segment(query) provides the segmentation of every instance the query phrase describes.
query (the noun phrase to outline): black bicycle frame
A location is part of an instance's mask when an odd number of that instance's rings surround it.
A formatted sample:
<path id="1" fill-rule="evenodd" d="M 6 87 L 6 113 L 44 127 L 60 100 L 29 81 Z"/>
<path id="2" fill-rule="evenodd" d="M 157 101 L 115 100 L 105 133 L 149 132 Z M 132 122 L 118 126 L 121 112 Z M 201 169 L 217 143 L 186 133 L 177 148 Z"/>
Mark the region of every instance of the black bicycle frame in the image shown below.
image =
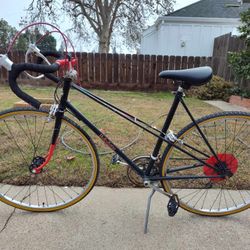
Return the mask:
<path id="1" fill-rule="evenodd" d="M 197 160 L 200 164 L 191 166 L 178 167 L 178 169 L 169 171 L 171 172 L 175 172 L 191 168 L 199 167 L 205 165 L 213 169 L 218 170 L 216 167 L 212 166 L 205 161 L 197 157 L 185 150 L 174 142 L 168 139 L 166 133 L 172 121 L 180 101 L 184 106 L 184 107 L 191 119 L 198 128 L 199 127 L 184 102 L 183 98 L 183 91 L 181 87 L 177 91 L 173 102 L 163 126 L 162 131 L 154 128 L 145 122 L 131 115 L 85 89 L 73 83 L 68 79 L 64 79 L 63 93 L 56 116 L 56 120 L 54 132 L 52 139 L 52 143 L 55 143 L 58 136 L 61 124 L 61 120 L 66 109 L 73 114 L 76 118 L 84 123 L 88 127 L 108 146 L 118 155 L 139 175 L 144 179 L 156 181 L 159 180 L 179 180 L 183 179 L 214 178 L 214 176 L 162 176 L 164 177 L 156 176 L 150 176 L 150 173 L 156 161 L 163 142 L 166 142 L 192 158 Z M 71 87 L 86 96 L 108 109 L 125 119 L 146 131 L 152 135 L 158 138 L 152 154 L 147 168 L 145 172 L 138 167 L 121 149 L 117 146 L 103 133 L 69 102 L 67 101 L 69 92 Z M 198 130 L 213 155 L 217 157 L 211 146 L 205 136 L 199 128 Z M 209 157 L 205 153 L 186 144 L 184 145 L 199 153 L 205 157 Z M 222 178 L 226 175 L 216 175 L 216 178 Z"/>

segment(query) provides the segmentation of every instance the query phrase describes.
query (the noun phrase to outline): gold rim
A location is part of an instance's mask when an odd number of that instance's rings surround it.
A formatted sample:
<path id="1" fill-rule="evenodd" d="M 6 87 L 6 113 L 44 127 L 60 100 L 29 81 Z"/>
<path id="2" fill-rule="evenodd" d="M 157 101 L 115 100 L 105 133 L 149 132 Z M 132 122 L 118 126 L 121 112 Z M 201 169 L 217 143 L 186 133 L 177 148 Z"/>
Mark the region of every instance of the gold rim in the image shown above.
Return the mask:
<path id="1" fill-rule="evenodd" d="M 201 215 L 210 216 L 223 216 L 237 213 L 245 210 L 249 208 L 250 208 L 250 204 L 248 204 L 240 208 L 231 211 L 217 212 L 208 212 L 199 210 L 188 206 L 184 203 L 180 201 L 180 207 L 184 209 L 189 212 Z M 240 115 L 234 114 L 236 115 L 219 115 L 215 117 L 206 119 L 203 121 L 198 123 L 199 125 L 203 125 L 205 123 L 220 119 L 225 118 L 244 118 L 250 120 L 250 115 L 248 116 L 244 115 Z M 162 165 L 161 174 L 163 176 L 165 175 L 167 164 L 167 162 L 174 147 L 171 147 L 168 151 L 165 157 Z M 162 181 L 162 185 L 165 191 L 171 193 L 172 193 L 172 191 L 168 181 Z M 179 137 L 181 139 L 194 128 L 195 128 L 195 125 L 191 127 L 186 131 Z"/>
<path id="2" fill-rule="evenodd" d="M 88 139 L 82 132 L 82 131 L 75 126 L 75 125 L 70 122 L 70 120 L 63 119 L 64 122 L 71 127 L 76 130 L 79 131 L 79 134 L 85 143 L 87 144 L 88 148 L 91 152 L 91 154 L 93 161 L 94 166 L 93 167 L 94 171 L 93 172 L 93 176 L 91 181 L 88 185 L 88 188 L 80 195 L 76 198 L 69 202 L 65 204 L 54 207 L 44 208 L 39 208 L 24 206 L 14 203 L 8 200 L 1 196 L 0 201 L 4 202 L 4 203 L 14 207 L 17 208 L 28 211 L 41 212 L 49 212 L 63 209 L 73 205 L 82 200 L 91 190 L 93 188 L 98 176 L 99 168 L 99 163 L 96 152 L 95 151 L 92 145 Z M 49 113 L 47 113 L 42 111 L 28 110 L 16 110 L 18 111 L 13 110 L 1 115 L 0 119 L 14 115 L 35 114 L 40 116 L 44 116 Z"/>

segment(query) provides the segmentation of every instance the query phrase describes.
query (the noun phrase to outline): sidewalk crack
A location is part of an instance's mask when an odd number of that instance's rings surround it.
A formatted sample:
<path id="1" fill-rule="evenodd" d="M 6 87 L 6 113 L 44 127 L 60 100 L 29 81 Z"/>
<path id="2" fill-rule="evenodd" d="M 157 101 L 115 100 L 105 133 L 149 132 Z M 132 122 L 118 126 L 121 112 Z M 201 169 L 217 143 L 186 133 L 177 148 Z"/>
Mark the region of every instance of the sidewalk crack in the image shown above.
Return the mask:
<path id="1" fill-rule="evenodd" d="M 10 214 L 7 219 L 4 225 L 0 231 L 1 234 L 7 227 L 10 220 L 14 214 L 16 209 L 15 207 L 14 209 Z"/>

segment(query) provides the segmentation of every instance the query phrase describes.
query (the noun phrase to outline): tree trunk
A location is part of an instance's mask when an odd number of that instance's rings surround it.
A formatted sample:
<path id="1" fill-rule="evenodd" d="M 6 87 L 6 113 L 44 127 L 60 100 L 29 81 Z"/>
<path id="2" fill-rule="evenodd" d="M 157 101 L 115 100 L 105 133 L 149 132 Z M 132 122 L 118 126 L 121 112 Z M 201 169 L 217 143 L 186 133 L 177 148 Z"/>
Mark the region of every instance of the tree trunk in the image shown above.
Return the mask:
<path id="1" fill-rule="evenodd" d="M 108 53 L 109 51 L 109 42 L 104 40 L 102 42 L 100 39 L 99 44 L 99 53 Z"/>
<path id="2" fill-rule="evenodd" d="M 110 40 L 109 27 L 103 27 L 103 28 L 100 35 L 99 40 L 99 53 L 108 53 L 109 51 L 110 44 Z"/>

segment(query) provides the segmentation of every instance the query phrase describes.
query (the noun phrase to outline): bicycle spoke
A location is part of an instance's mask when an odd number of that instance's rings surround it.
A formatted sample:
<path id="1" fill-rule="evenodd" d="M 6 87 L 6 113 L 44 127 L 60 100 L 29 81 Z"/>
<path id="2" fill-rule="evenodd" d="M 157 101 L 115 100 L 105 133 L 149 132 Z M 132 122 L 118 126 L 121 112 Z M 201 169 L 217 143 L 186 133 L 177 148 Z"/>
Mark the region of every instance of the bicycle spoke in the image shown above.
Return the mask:
<path id="1" fill-rule="evenodd" d="M 45 127 L 46 123 L 44 121 L 42 129 L 39 136 L 37 144 L 36 143 L 35 148 L 33 158 L 36 156 L 37 152 L 40 142 L 41 139 L 44 132 Z"/>
<path id="2" fill-rule="evenodd" d="M 227 134 L 226 123 L 226 119 L 224 122 L 225 130 L 224 128 L 225 134 L 225 143 L 224 150 L 225 148 L 224 152 L 225 156 L 226 157 L 226 153 L 227 149 L 226 151 L 227 141 Z M 225 157 L 225 161 L 226 159 Z"/>
<path id="3" fill-rule="evenodd" d="M 227 192 L 229 196 L 233 202 L 236 208 L 237 206 L 237 205 L 230 192 L 227 190 Z"/>
<path id="4" fill-rule="evenodd" d="M 17 147 L 19 151 L 19 152 L 21 155 L 23 159 L 26 163 L 28 165 L 29 165 L 23 154 L 23 152 L 18 144 L 15 139 L 15 138 L 12 133 L 10 129 L 5 120 L 4 121 L 4 122 L 11 135 L 13 140 L 15 143 L 15 144 Z"/>
<path id="5" fill-rule="evenodd" d="M 32 141 L 31 134 L 29 133 L 30 134 L 26 133 L 26 132 L 22 125 L 20 123 L 16 118 L 16 116 L 14 116 L 14 118 L 17 123 L 21 129 L 24 134 L 25 137 L 29 138 L 32 144 L 33 145 L 34 145 Z M 27 124 L 27 119 L 26 122 Z"/>
<path id="6" fill-rule="evenodd" d="M 201 199 L 206 192 L 208 190 L 205 190 L 201 195 L 193 206 L 195 207 Z"/>
<path id="7" fill-rule="evenodd" d="M 193 196 L 186 202 L 188 204 L 193 200 L 195 196 L 199 194 L 201 191 L 202 193 L 202 189 L 198 190 L 197 190 Z M 186 195 L 186 197 L 187 197 L 187 196 Z"/>
<path id="8" fill-rule="evenodd" d="M 39 186 L 37 185 L 36 184 L 37 189 L 36 187 L 37 193 L 36 191 L 37 195 L 38 206 L 40 206 L 40 202 L 38 190 Z"/>
<path id="9" fill-rule="evenodd" d="M 184 199 L 194 194 L 195 193 L 199 192 L 199 189 L 198 191 L 196 190 L 184 196 L 179 197 L 182 199 Z"/>
<path id="10" fill-rule="evenodd" d="M 192 138 L 189 138 L 189 140 L 191 140 L 196 146 L 201 147 L 201 145 Z M 208 156 L 210 153 L 207 148 L 202 147 L 201 150 L 206 150 L 204 151 Z M 199 138 L 202 139 L 202 138 L 198 133 Z"/>
<path id="11" fill-rule="evenodd" d="M 221 189 L 215 199 L 210 208 L 210 212 L 211 211 L 213 207 L 221 193 Z"/>
<path id="12" fill-rule="evenodd" d="M 58 189 L 59 187 L 61 191 L 62 190 L 70 199 L 74 199 L 73 198 L 68 192 L 66 192 L 65 188 L 62 188 L 58 186 Z M 55 181 L 52 176 L 48 175 L 48 172 L 47 175 L 52 181 L 52 182 L 56 182 Z"/>
<path id="13" fill-rule="evenodd" d="M 13 187 L 11 184 L 10 186 L 7 190 L 3 195 L 6 196 L 6 195 Z"/>
<path id="14" fill-rule="evenodd" d="M 18 193 L 11 198 L 14 199 L 27 187 L 25 185 L 21 190 L 17 192 Z"/>
<path id="15" fill-rule="evenodd" d="M 222 191 L 224 191 L 223 194 L 224 199 L 227 210 L 229 210 L 229 209 L 225 195 L 225 190 Z"/>
<path id="16" fill-rule="evenodd" d="M 52 186 L 50 187 L 52 188 L 48 187 L 52 192 L 55 196 L 56 196 L 62 201 L 64 202 L 62 203 L 66 203 L 66 201 L 59 195 L 58 194 L 58 193 L 54 191 L 53 187 Z"/>
<path id="17" fill-rule="evenodd" d="M 204 207 L 205 202 L 208 192 L 210 191 L 207 189 L 205 194 L 201 208 L 202 210 Z"/>
<path id="18" fill-rule="evenodd" d="M 216 152 L 218 152 L 218 148 L 217 135 L 216 123 L 214 121 L 214 130 L 215 142 L 216 148 Z"/>

